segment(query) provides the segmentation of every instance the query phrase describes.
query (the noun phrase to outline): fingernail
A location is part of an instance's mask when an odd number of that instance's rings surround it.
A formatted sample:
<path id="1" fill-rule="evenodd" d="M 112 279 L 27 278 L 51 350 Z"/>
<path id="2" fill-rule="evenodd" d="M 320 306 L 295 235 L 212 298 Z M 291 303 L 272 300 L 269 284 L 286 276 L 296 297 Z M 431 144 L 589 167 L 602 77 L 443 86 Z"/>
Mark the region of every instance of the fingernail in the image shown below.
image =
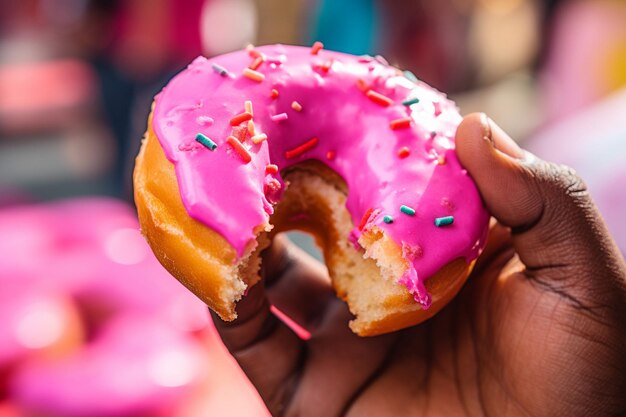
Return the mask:
<path id="1" fill-rule="evenodd" d="M 497 150 L 515 159 L 524 160 L 525 156 L 525 152 L 506 132 L 490 119 L 488 120 L 491 136 L 491 141 Z"/>
<path id="2" fill-rule="evenodd" d="M 480 118 L 481 124 L 483 128 L 483 139 L 488 142 L 491 146 L 495 146 L 495 144 L 492 135 L 491 123 L 489 118 L 485 113 L 481 113 Z"/>

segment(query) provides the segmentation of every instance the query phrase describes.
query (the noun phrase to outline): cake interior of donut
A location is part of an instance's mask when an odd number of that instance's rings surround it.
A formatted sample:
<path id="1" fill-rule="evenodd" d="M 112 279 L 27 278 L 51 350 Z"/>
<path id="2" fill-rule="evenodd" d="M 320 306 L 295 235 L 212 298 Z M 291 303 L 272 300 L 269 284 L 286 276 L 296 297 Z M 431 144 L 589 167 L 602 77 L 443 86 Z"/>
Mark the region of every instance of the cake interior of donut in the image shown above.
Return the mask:
<path id="1" fill-rule="evenodd" d="M 404 286 L 398 285 L 397 279 L 406 272 L 407 267 L 402 256 L 402 249 L 381 231 L 373 228 L 364 232 L 357 245 L 346 238 L 354 227 L 350 214 L 346 208 L 348 189 L 342 178 L 319 161 L 310 160 L 291 167 L 283 172 L 287 187 L 271 218 L 272 231 L 259 237 L 261 244 L 241 268 L 251 268 L 243 276 L 256 276 L 255 270 L 260 263 L 259 254 L 274 236 L 278 233 L 290 230 L 299 230 L 311 233 L 322 250 L 337 295 L 346 301 L 355 318 L 349 325 L 356 333 L 371 335 L 398 329 L 414 324 L 416 311 L 422 310 Z M 427 282 L 427 290 L 441 289 L 453 283 L 467 268 L 466 262 L 461 259 L 450 264 L 441 272 Z M 436 291 L 434 303 L 440 304 L 439 291 Z M 439 309 L 435 305 L 428 316 L 433 314 Z M 459 289 L 451 288 L 455 293 Z M 426 318 L 422 314 L 420 321 Z"/>

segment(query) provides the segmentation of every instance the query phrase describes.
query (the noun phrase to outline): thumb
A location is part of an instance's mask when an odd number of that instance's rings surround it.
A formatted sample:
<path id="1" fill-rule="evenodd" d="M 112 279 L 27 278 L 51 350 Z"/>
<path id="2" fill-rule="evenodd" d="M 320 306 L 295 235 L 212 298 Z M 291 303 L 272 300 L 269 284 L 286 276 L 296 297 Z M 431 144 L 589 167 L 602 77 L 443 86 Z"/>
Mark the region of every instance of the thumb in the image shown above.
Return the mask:
<path id="1" fill-rule="evenodd" d="M 591 277 L 603 272 L 610 272 L 613 277 L 623 277 L 624 263 L 584 184 L 571 168 L 546 162 L 523 150 L 500 128 L 483 114 L 473 114 L 466 117 L 458 128 L 456 136 L 457 155 L 460 161 L 474 179 L 488 209 L 499 222 L 511 228 L 513 244 L 519 257 L 529 271 L 551 269 L 561 277 Z"/>

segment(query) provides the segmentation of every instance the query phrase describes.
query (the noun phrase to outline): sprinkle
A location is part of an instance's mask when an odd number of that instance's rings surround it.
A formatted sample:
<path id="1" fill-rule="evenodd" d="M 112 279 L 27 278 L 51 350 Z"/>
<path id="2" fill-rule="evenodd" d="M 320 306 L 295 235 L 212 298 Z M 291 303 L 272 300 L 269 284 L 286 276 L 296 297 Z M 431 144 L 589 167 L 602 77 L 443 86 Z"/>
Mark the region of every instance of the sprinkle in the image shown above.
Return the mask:
<path id="1" fill-rule="evenodd" d="M 329 160 L 334 160 L 334 159 L 336 155 L 335 151 L 328 151 L 326 154 L 326 158 Z"/>
<path id="2" fill-rule="evenodd" d="M 268 164 L 267 166 L 266 164 L 265 172 L 268 174 L 274 174 L 278 173 L 278 166 L 274 164 Z"/>
<path id="3" fill-rule="evenodd" d="M 410 151 L 408 147 L 403 147 L 398 150 L 398 157 L 402 159 L 403 159 L 409 156 L 410 155 Z"/>
<path id="4" fill-rule="evenodd" d="M 441 217 L 435 218 L 434 223 L 436 227 L 441 227 L 453 224 L 454 220 L 454 216 L 444 216 L 446 217 Z"/>
<path id="5" fill-rule="evenodd" d="M 402 102 L 403 105 L 408 106 L 419 103 L 419 98 L 415 97 L 413 98 L 408 98 L 403 101 Z"/>
<path id="6" fill-rule="evenodd" d="M 439 155 L 437 159 L 438 165 L 444 165 L 446 164 L 446 160 L 445 155 Z"/>
<path id="7" fill-rule="evenodd" d="M 195 138 L 195 140 L 206 147 L 210 150 L 213 151 L 217 148 L 217 144 L 212 140 L 203 134 L 202 133 L 198 133 Z"/>
<path id="8" fill-rule="evenodd" d="M 386 107 L 392 104 L 393 104 L 393 100 L 373 90 L 368 90 L 366 93 L 367 97 L 374 102 L 384 107 Z"/>
<path id="9" fill-rule="evenodd" d="M 245 68 L 243 71 L 243 75 L 248 78 L 252 80 L 257 82 L 261 82 L 265 79 L 265 75 L 257 71 L 253 70 L 249 68 Z"/>
<path id="10" fill-rule="evenodd" d="M 300 156 L 305 152 L 313 148 L 319 141 L 318 137 L 314 137 L 309 140 L 301 145 L 297 147 L 285 152 L 285 159 L 291 159 Z"/>
<path id="11" fill-rule="evenodd" d="M 414 216 L 416 212 L 415 209 L 412 208 L 405 205 L 401 205 L 400 210 L 403 213 L 412 216 Z"/>
<path id="12" fill-rule="evenodd" d="M 292 109 L 298 112 L 302 111 L 302 108 L 301 104 L 296 101 L 293 101 L 291 104 Z"/>
<path id="13" fill-rule="evenodd" d="M 252 136 L 251 139 L 254 144 L 258 144 L 268 139 L 266 134 L 257 134 L 259 135 Z"/>
<path id="14" fill-rule="evenodd" d="M 271 120 L 275 122 L 278 122 L 283 121 L 288 119 L 288 117 L 287 113 L 280 113 L 270 117 Z"/>
<path id="15" fill-rule="evenodd" d="M 325 62 L 319 67 L 325 72 L 327 72 L 331 69 L 333 62 L 334 61 L 330 60 Z"/>
<path id="16" fill-rule="evenodd" d="M 405 70 L 403 73 L 404 77 L 415 83 L 416 83 L 419 81 L 415 74 L 413 73 L 409 70 Z"/>
<path id="17" fill-rule="evenodd" d="M 387 224 L 393 223 L 394 220 L 392 216 L 386 215 L 383 217 L 383 221 Z"/>
<path id="18" fill-rule="evenodd" d="M 278 90 L 274 89 L 272 89 L 271 92 L 271 98 L 274 99 L 278 98 L 279 94 Z"/>
<path id="19" fill-rule="evenodd" d="M 244 112 L 244 113 L 239 114 L 230 119 L 230 125 L 233 126 L 237 126 L 242 123 L 244 122 L 252 119 L 252 114 L 248 112 Z"/>
<path id="20" fill-rule="evenodd" d="M 251 101 L 250 100 L 246 100 L 244 103 L 245 112 L 250 113 L 253 117 L 253 106 Z"/>
<path id="21" fill-rule="evenodd" d="M 249 56 L 256 59 L 257 58 L 261 57 L 264 61 L 266 59 L 265 55 L 259 51 L 253 48 L 255 47 L 251 45 L 249 45 L 248 52 Z"/>
<path id="22" fill-rule="evenodd" d="M 244 163 L 246 164 L 250 162 L 251 162 L 251 156 L 245 147 L 234 136 L 229 136 L 227 139 L 227 143 L 232 147 L 241 158 Z"/>
<path id="23" fill-rule="evenodd" d="M 374 208 L 370 208 L 366 210 L 366 211 L 361 219 L 361 220 L 358 226 L 358 230 L 363 230 L 369 219 L 374 210 Z"/>
<path id="24" fill-rule="evenodd" d="M 251 64 L 250 63 L 249 69 L 253 70 L 257 70 L 260 66 L 265 60 L 264 56 L 257 56 Z"/>
<path id="25" fill-rule="evenodd" d="M 254 122 L 251 120 L 249 120 L 247 124 L 247 128 L 248 132 L 251 137 L 256 135 L 256 128 Z"/>
<path id="26" fill-rule="evenodd" d="M 323 49 L 324 46 L 322 42 L 317 41 L 312 45 L 311 50 L 311 54 L 313 55 L 317 55 L 320 50 Z"/>
<path id="27" fill-rule="evenodd" d="M 359 90 L 365 93 L 369 90 L 369 86 L 366 81 L 362 79 L 358 79 L 356 83 Z"/>
<path id="28" fill-rule="evenodd" d="M 196 120 L 197 123 L 201 125 L 211 125 L 214 123 L 214 119 L 209 116 L 198 116 Z"/>
<path id="29" fill-rule="evenodd" d="M 411 122 L 411 118 L 410 117 L 406 117 L 404 118 L 396 119 L 391 121 L 390 123 L 390 127 L 392 130 L 396 130 L 410 127 Z"/>
<path id="30" fill-rule="evenodd" d="M 227 76 L 228 74 L 228 70 L 220 65 L 216 63 L 212 63 L 212 67 L 215 72 L 222 76 Z"/>
<path id="31" fill-rule="evenodd" d="M 438 102 L 434 102 L 433 104 L 434 108 L 434 112 L 435 116 L 439 116 L 440 115 L 442 111 L 441 108 L 441 104 Z"/>

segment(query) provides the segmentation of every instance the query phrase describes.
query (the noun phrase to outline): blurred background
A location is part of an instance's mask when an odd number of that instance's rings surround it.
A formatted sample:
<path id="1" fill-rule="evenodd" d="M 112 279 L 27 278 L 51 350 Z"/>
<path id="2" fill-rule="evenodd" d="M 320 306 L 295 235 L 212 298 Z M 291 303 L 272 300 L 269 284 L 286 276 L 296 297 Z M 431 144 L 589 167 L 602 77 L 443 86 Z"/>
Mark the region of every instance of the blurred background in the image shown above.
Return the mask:
<path id="1" fill-rule="evenodd" d="M 317 39 L 327 48 L 357 54 L 381 54 L 392 64 L 408 70 L 456 100 L 463 114 L 485 111 L 517 140 L 543 158 L 573 166 L 586 181 L 622 251 L 626 253 L 626 73 L 626 2 L 617 0 L 182 0 L 1 0 L 0 5 L 0 416 L 264 416 L 266 411 L 217 338 L 203 306 L 162 270 L 141 238 L 132 204 L 131 174 L 152 99 L 170 77 L 198 55 L 212 56 L 254 44 L 281 43 L 309 45 Z M 314 253 L 310 239 L 297 233 L 291 237 Z"/>

